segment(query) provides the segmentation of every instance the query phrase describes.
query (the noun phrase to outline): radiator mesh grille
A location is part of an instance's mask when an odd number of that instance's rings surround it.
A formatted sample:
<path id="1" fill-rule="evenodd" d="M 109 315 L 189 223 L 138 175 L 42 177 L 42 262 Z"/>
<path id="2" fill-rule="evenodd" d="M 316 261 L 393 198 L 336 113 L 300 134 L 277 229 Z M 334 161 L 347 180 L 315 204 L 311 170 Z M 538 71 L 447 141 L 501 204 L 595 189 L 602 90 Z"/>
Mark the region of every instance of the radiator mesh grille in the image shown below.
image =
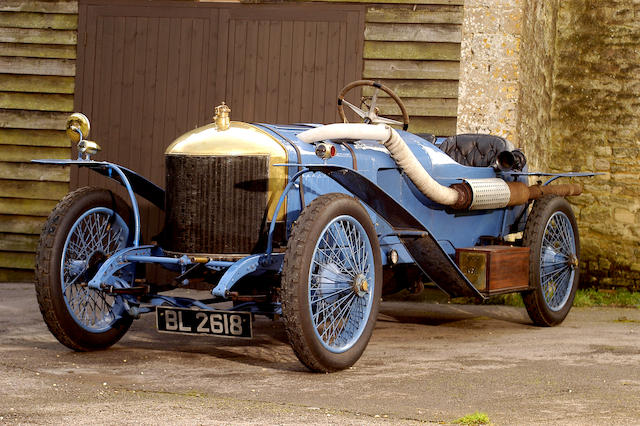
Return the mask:
<path id="1" fill-rule="evenodd" d="M 240 253 L 253 253 L 261 249 L 261 243 L 264 239 L 264 227 L 267 202 L 268 172 L 269 159 L 268 155 L 244 156 L 204 156 L 166 155 L 166 219 L 163 245 L 167 250 L 184 253 L 202 253 L 217 254 Z"/>

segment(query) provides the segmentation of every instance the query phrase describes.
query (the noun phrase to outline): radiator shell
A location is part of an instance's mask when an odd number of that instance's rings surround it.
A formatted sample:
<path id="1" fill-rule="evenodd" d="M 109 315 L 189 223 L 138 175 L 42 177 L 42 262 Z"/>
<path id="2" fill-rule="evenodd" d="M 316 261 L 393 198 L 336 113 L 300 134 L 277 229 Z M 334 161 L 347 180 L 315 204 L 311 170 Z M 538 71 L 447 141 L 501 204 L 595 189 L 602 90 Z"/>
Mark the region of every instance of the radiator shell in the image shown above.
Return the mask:
<path id="1" fill-rule="evenodd" d="M 263 250 L 266 239 L 266 224 L 267 191 L 269 179 L 269 155 L 231 156 L 182 155 L 166 155 L 166 207 L 165 226 L 163 246 L 169 251 L 184 253 L 227 254 L 250 254 Z"/>

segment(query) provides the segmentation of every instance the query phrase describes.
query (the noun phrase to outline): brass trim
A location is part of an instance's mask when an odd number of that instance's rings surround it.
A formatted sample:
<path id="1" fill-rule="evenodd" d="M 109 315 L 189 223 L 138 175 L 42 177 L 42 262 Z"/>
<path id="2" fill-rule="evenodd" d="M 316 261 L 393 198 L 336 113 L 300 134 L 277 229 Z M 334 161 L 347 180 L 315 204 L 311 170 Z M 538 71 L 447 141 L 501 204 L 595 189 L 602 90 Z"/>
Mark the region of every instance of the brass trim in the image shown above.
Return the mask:
<path id="1" fill-rule="evenodd" d="M 223 156 L 269 155 L 268 207 L 268 221 L 273 218 L 278 200 L 282 193 L 288 181 L 288 171 L 286 167 L 276 167 L 275 164 L 288 163 L 288 153 L 283 143 L 272 135 L 254 125 L 242 122 L 231 121 L 228 129 L 220 131 L 215 122 L 184 134 L 172 142 L 166 150 L 165 155 Z M 277 220 L 282 222 L 285 218 L 286 202 L 278 213 Z"/>
<path id="2" fill-rule="evenodd" d="M 487 257 L 485 253 L 480 253 L 464 251 L 460 251 L 459 256 L 458 265 L 460 269 L 469 281 L 473 284 L 475 288 L 481 291 L 485 291 L 488 289 L 486 279 L 487 261 Z"/>
<path id="3" fill-rule="evenodd" d="M 349 143 L 345 142 L 343 142 L 342 145 L 343 146 L 351 153 L 352 159 L 352 165 L 353 169 L 357 171 L 358 169 L 356 154 L 352 147 L 351 147 Z"/>
<path id="4" fill-rule="evenodd" d="M 237 261 L 250 255 L 251 254 L 246 253 L 244 254 L 240 253 L 226 254 L 216 254 L 194 253 L 186 253 L 164 250 L 165 255 L 172 257 L 180 257 L 184 255 L 192 259 L 197 263 L 207 263 L 203 260 L 210 261 Z M 274 250 L 274 254 L 279 251 Z"/>
<path id="5" fill-rule="evenodd" d="M 101 151 L 101 148 L 99 144 L 93 141 L 85 140 L 83 140 L 78 143 L 78 150 L 81 154 L 86 155 L 94 155 Z"/>
<path id="6" fill-rule="evenodd" d="M 293 143 L 290 139 L 283 135 L 279 132 L 272 128 L 268 128 L 262 124 L 254 123 L 252 125 L 255 127 L 259 126 L 267 129 L 289 143 L 294 149 L 298 158 L 298 162 L 302 161 L 302 157 L 301 152 L 297 144 Z M 304 174 L 298 177 L 299 183 L 299 193 L 302 207 L 306 205 L 305 203 L 304 188 L 303 180 Z M 286 148 L 283 142 L 277 140 L 282 146 L 286 152 Z M 304 168 L 302 166 L 298 166 L 298 171 L 300 171 Z M 287 199 L 282 207 L 286 206 Z"/>
<path id="7" fill-rule="evenodd" d="M 77 112 L 70 114 L 66 121 L 66 133 L 72 143 L 78 143 L 82 139 L 88 138 L 90 131 L 90 121 L 84 114 Z M 78 132 L 78 129 L 82 133 L 82 137 Z"/>
<path id="8" fill-rule="evenodd" d="M 215 114 L 213 120 L 216 125 L 217 130 L 221 131 L 225 131 L 229 129 L 230 125 L 230 117 L 231 109 L 226 105 L 224 101 L 219 106 L 215 107 Z"/>

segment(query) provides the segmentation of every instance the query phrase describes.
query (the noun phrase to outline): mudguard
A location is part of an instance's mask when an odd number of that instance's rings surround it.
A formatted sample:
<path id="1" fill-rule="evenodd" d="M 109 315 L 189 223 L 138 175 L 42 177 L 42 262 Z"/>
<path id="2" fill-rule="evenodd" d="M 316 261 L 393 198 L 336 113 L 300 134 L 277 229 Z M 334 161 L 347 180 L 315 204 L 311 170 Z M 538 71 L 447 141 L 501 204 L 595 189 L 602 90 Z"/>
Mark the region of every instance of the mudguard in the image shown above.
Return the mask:
<path id="1" fill-rule="evenodd" d="M 64 160 L 46 159 L 44 160 L 31 160 L 35 163 L 48 164 L 69 165 L 73 164 L 82 167 L 86 167 L 96 172 L 112 179 L 126 187 L 125 183 L 122 181 L 117 173 L 113 173 L 112 167 L 116 166 L 122 171 L 128 180 L 133 191 L 138 195 L 144 198 L 162 210 L 165 210 L 165 190 L 135 172 L 124 167 L 110 163 L 90 160 Z"/>
<path id="2" fill-rule="evenodd" d="M 464 275 L 455 263 L 446 253 L 428 229 L 408 211 L 381 188 L 361 174 L 350 168 L 332 165 L 305 165 L 311 171 L 323 173 L 343 186 L 355 196 L 360 199 L 391 225 L 421 270 L 443 291 L 451 297 L 477 297 L 481 299 L 486 299 Z"/>

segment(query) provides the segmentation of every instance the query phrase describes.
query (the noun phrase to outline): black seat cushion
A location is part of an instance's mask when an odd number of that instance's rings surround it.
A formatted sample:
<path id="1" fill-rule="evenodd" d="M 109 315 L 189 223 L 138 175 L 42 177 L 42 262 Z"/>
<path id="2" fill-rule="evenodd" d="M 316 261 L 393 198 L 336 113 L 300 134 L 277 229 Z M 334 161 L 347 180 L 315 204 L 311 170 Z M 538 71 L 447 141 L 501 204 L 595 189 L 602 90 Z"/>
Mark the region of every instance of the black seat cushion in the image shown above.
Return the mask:
<path id="1" fill-rule="evenodd" d="M 495 165 L 497 155 L 503 151 L 512 151 L 513 147 L 508 141 L 501 137 L 492 135 L 482 134 L 459 134 L 448 138 L 440 145 L 440 149 L 457 162 L 465 166 L 480 167 L 486 167 Z"/>

